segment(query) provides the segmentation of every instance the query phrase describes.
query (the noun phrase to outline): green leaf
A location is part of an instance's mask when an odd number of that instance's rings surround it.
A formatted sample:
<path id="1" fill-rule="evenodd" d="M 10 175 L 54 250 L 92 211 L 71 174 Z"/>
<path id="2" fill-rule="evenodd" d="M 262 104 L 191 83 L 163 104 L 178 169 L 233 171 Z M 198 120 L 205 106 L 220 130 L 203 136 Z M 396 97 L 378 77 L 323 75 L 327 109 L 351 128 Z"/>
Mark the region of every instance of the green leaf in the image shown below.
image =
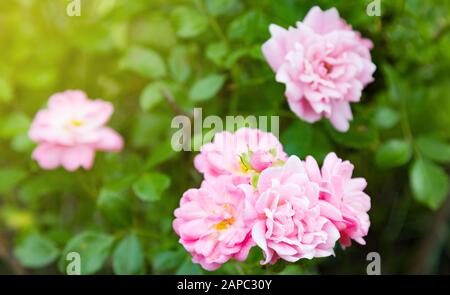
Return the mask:
<path id="1" fill-rule="evenodd" d="M 13 89 L 9 80 L 5 77 L 0 76 L 0 102 L 10 102 L 13 96 Z"/>
<path id="2" fill-rule="evenodd" d="M 386 129 L 391 128 L 396 125 L 399 121 L 400 119 L 400 115 L 394 110 L 390 108 L 386 107 L 379 107 L 376 112 L 374 119 L 376 124 L 378 127 Z"/>
<path id="3" fill-rule="evenodd" d="M 161 194 L 169 187 L 171 182 L 169 177 L 163 174 L 159 173 L 145 173 L 133 184 L 132 188 L 135 193 L 141 200 L 146 201 L 157 201 L 161 198 Z"/>
<path id="4" fill-rule="evenodd" d="M 319 274 L 317 270 L 316 271 L 314 267 L 310 267 L 302 265 L 294 264 L 290 264 L 292 265 L 287 265 L 282 271 L 277 274 L 282 275 L 317 275 Z"/>
<path id="5" fill-rule="evenodd" d="M 160 273 L 166 271 L 174 269 L 178 266 L 185 256 L 185 252 L 183 250 L 179 250 L 177 251 L 164 251 L 156 253 L 153 260 L 152 265 L 154 270 Z"/>
<path id="6" fill-rule="evenodd" d="M 442 168 L 427 160 L 418 158 L 412 166 L 410 173 L 410 183 L 413 194 L 417 201 L 428 206 L 430 208 L 434 210 L 438 209 L 444 201 L 449 191 L 449 180 L 448 176 Z"/>
<path id="7" fill-rule="evenodd" d="M 81 274 L 87 275 L 95 273 L 101 269 L 110 254 L 112 245 L 115 239 L 111 236 L 103 233 L 90 231 L 88 232 L 84 232 L 71 239 L 67 244 L 63 252 L 62 265 L 65 265 L 65 259 L 67 254 L 71 252 L 76 252 L 80 254 L 81 264 Z"/>
<path id="8" fill-rule="evenodd" d="M 152 50 L 138 47 L 132 47 L 122 59 L 120 63 L 121 68 L 133 71 L 147 78 L 153 79 L 154 78 L 160 78 L 166 76 L 166 68 L 165 64 L 163 60 L 158 53 Z"/>
<path id="9" fill-rule="evenodd" d="M 30 234 L 14 249 L 14 254 L 18 259 L 23 266 L 31 268 L 39 268 L 44 267 L 48 265 L 54 261 L 59 255 L 59 251 L 53 241 L 41 235 L 37 234 Z"/>
<path id="10" fill-rule="evenodd" d="M 240 160 L 242 165 L 244 169 L 250 170 L 252 167 L 251 163 L 250 162 L 250 157 L 249 153 L 243 153 L 239 155 Z"/>
<path id="11" fill-rule="evenodd" d="M 241 47 L 236 50 L 233 50 L 230 54 L 226 56 L 226 60 L 225 60 L 224 64 L 227 69 L 231 69 L 241 58 L 248 55 L 249 53 L 249 49 L 245 47 Z"/>
<path id="12" fill-rule="evenodd" d="M 107 188 L 103 188 L 100 193 L 99 197 L 97 201 L 97 206 L 102 216 L 112 224 L 119 226 L 127 226 L 131 224 L 131 209 L 129 200 L 125 194 L 125 192 L 113 191 Z"/>
<path id="13" fill-rule="evenodd" d="M 105 0 L 97 0 L 96 3 L 96 5 L 93 5 L 93 9 L 95 14 L 99 16 L 105 16 L 113 10 L 117 3 L 115 1 Z"/>
<path id="14" fill-rule="evenodd" d="M 13 113 L 4 117 L 0 117 L 0 138 L 10 138 L 22 133 L 27 132 L 31 122 L 29 118 L 24 114 L 19 112 L 17 113 Z"/>
<path id="15" fill-rule="evenodd" d="M 132 44 L 138 43 L 147 45 L 153 48 L 161 49 L 165 51 L 173 47 L 176 43 L 176 36 L 170 19 L 163 15 L 155 14 L 157 15 L 147 15 L 146 13 L 145 17 L 134 20 L 133 24 L 130 28 L 129 36 L 131 40 L 129 42 Z"/>
<path id="16" fill-rule="evenodd" d="M 237 0 L 207 0 L 206 2 L 205 0 L 206 7 L 208 11 L 211 15 L 216 16 L 222 15 L 234 10 L 238 9 L 240 6 L 240 2 Z"/>
<path id="17" fill-rule="evenodd" d="M 255 59 L 262 61 L 265 61 L 265 58 L 261 49 L 261 46 L 258 44 L 256 44 L 254 45 L 248 49 L 248 55 L 254 58 Z"/>
<path id="18" fill-rule="evenodd" d="M 24 152 L 31 151 L 34 145 L 34 144 L 31 140 L 28 135 L 28 132 L 24 132 L 14 136 L 11 141 L 11 146 L 12 150 L 19 152 Z"/>
<path id="19" fill-rule="evenodd" d="M 163 94 L 161 90 L 161 86 L 159 82 L 154 82 L 147 85 L 142 92 L 139 99 L 140 103 L 140 107 L 145 111 L 149 111 L 150 110 L 156 105 L 163 100 Z"/>
<path id="20" fill-rule="evenodd" d="M 168 61 L 170 72 L 175 81 L 182 82 L 187 80 L 192 72 L 191 65 L 189 61 L 188 51 L 186 47 L 176 47 L 171 50 Z"/>
<path id="21" fill-rule="evenodd" d="M 152 150 L 145 164 L 145 170 L 150 169 L 172 158 L 176 153 L 172 148 L 171 144 L 168 142 L 164 142 L 156 146 L 154 150 Z"/>
<path id="22" fill-rule="evenodd" d="M 152 112 L 151 114 L 147 114 L 136 116 L 131 120 L 133 125 L 131 130 L 129 130 L 130 136 L 129 144 L 135 148 L 137 147 L 146 148 L 159 145 L 161 140 L 168 134 L 167 126 L 170 126 L 173 116 L 168 112 Z"/>
<path id="23" fill-rule="evenodd" d="M 256 174 L 252 176 L 251 180 L 251 184 L 255 189 L 257 188 L 260 175 L 261 174 Z"/>
<path id="24" fill-rule="evenodd" d="M 388 86 L 388 92 L 390 97 L 392 101 L 396 102 L 400 102 L 404 97 L 406 94 L 405 84 L 400 75 L 393 67 L 387 64 L 383 64 L 383 70 Z"/>
<path id="25" fill-rule="evenodd" d="M 207 48 L 206 51 L 206 57 L 210 59 L 212 61 L 217 65 L 219 65 L 223 64 L 224 60 L 227 55 L 228 51 L 228 46 L 223 42 L 218 42 L 216 43 L 210 43 Z"/>
<path id="26" fill-rule="evenodd" d="M 184 38 L 191 38 L 199 35 L 207 29 L 208 25 L 208 20 L 206 16 L 201 14 L 197 11 L 189 7 L 183 7 L 185 6 L 174 9 L 172 13 L 172 19 L 176 32 L 177 36 Z"/>
<path id="27" fill-rule="evenodd" d="M 286 153 L 290 155 L 294 154 L 300 156 L 298 157 L 303 157 L 307 155 L 312 138 L 312 129 L 311 125 L 305 122 L 297 120 L 293 123 L 282 133 L 281 137 L 281 141 L 283 144 Z"/>
<path id="28" fill-rule="evenodd" d="M 191 258 L 186 258 L 183 263 L 178 269 L 176 272 L 176 275 L 198 275 L 202 274 L 202 270 L 200 266 L 191 262 Z"/>
<path id="29" fill-rule="evenodd" d="M 225 75 L 213 74 L 199 80 L 194 84 L 190 90 L 189 95 L 190 100 L 195 101 L 202 101 L 207 100 L 211 98 L 219 92 L 223 85 L 225 81 Z"/>
<path id="30" fill-rule="evenodd" d="M 8 192 L 12 189 L 27 176 L 27 172 L 23 170 L 18 168 L 2 168 L 4 169 L 0 169 L 0 193 L 6 193 Z"/>
<path id="31" fill-rule="evenodd" d="M 322 129 L 314 128 L 313 127 L 312 135 L 312 139 L 308 149 L 307 150 L 307 155 L 310 155 L 320 162 L 325 158 L 327 154 L 334 150 L 333 146 L 328 136 Z"/>
<path id="32" fill-rule="evenodd" d="M 71 189 L 73 186 L 72 179 L 64 177 L 63 175 L 59 174 L 55 171 L 56 172 L 48 172 L 44 174 L 35 175 L 26 179 L 26 180 L 22 182 L 20 186 L 19 195 L 21 200 L 26 202 L 37 201 L 42 197 L 49 194 L 57 192 L 62 192 Z"/>
<path id="33" fill-rule="evenodd" d="M 259 38 L 263 38 L 267 33 L 267 29 L 269 24 L 267 20 L 263 14 L 257 11 L 249 11 L 233 20 L 228 27 L 227 33 L 230 39 L 237 40 L 241 40 L 246 43 L 250 43 L 257 40 Z"/>
<path id="34" fill-rule="evenodd" d="M 25 85 L 27 87 L 38 90 L 45 89 L 53 85 L 57 79 L 58 75 L 56 68 L 50 67 L 35 66 L 33 67 L 25 67 L 22 71 L 18 72 L 18 77 L 17 77 L 21 84 Z"/>
<path id="35" fill-rule="evenodd" d="M 125 236 L 116 247 L 113 254 L 113 269 L 115 274 L 124 275 L 141 274 L 144 270 L 144 257 L 139 239 L 135 234 L 130 234 Z"/>
<path id="36" fill-rule="evenodd" d="M 428 136 L 425 136 L 417 138 L 416 143 L 420 152 L 426 157 L 437 162 L 442 163 L 450 163 L 450 144 L 446 143 L 439 139 L 434 137 Z"/>
<path id="37" fill-rule="evenodd" d="M 401 166 L 407 163 L 411 159 L 412 153 L 412 148 L 411 144 L 407 141 L 398 139 L 393 139 L 383 144 L 377 151 L 375 156 L 376 164 L 380 167 L 385 168 L 389 168 Z"/>

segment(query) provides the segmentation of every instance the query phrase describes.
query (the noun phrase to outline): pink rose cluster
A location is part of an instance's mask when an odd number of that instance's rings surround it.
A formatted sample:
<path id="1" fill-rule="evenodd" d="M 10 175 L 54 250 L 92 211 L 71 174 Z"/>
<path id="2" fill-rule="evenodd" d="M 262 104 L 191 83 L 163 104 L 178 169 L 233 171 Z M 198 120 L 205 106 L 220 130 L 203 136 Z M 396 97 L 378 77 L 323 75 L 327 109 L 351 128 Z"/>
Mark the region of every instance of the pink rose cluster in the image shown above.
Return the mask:
<path id="1" fill-rule="evenodd" d="M 32 156 L 43 169 L 54 169 L 60 166 L 64 167 L 67 171 L 73 171 L 81 167 L 85 169 L 91 169 L 94 161 L 96 151 L 120 151 L 123 146 L 123 139 L 117 132 L 105 125 L 109 121 L 114 109 L 111 103 L 99 99 L 90 101 L 84 92 L 77 90 L 70 90 L 60 93 L 56 93 L 49 98 L 48 109 L 41 110 L 37 113 L 31 126 L 29 133 L 30 138 L 39 144 L 33 152 Z"/>
<path id="2" fill-rule="evenodd" d="M 365 245 L 363 237 L 367 235 L 370 224 L 368 213 L 370 207 L 370 197 L 364 193 L 366 182 L 363 178 L 352 178 L 353 166 L 350 162 L 341 160 L 333 153 L 328 154 L 321 169 L 312 157 L 307 157 L 304 162 L 296 156 L 288 157 L 284 152 L 281 144 L 273 134 L 254 129 L 243 128 L 234 133 L 224 132 L 216 134 L 214 141 L 203 146 L 200 153 L 195 159 L 195 167 L 206 177 L 199 188 L 190 189 L 183 194 L 179 207 L 175 211 L 174 230 L 180 238 L 180 242 L 192 256 L 194 263 L 198 263 L 207 270 L 215 270 L 230 259 L 241 261 L 246 259 L 251 248 L 257 246 L 262 250 L 264 257 L 263 264 L 272 264 L 282 259 L 291 263 L 303 258 L 309 259 L 334 255 L 334 246 L 338 240 L 343 248 L 351 245 L 351 240 Z"/>
<path id="3" fill-rule="evenodd" d="M 272 37 L 262 46 L 263 53 L 270 66 L 276 73 L 276 80 L 286 85 L 285 93 L 291 110 L 302 119 L 310 123 L 315 122 L 324 117 L 328 119 L 337 130 L 342 131 L 348 130 L 352 115 L 350 104 L 360 100 L 362 90 L 369 83 L 373 81 L 372 75 L 377 67 L 371 61 L 370 49 L 374 46 L 370 40 L 362 38 L 359 32 L 353 30 L 339 15 L 338 11 L 334 8 L 324 11 L 317 7 L 313 7 L 307 14 L 302 22 L 297 22 L 296 27 L 283 28 L 273 24 L 269 28 Z"/>

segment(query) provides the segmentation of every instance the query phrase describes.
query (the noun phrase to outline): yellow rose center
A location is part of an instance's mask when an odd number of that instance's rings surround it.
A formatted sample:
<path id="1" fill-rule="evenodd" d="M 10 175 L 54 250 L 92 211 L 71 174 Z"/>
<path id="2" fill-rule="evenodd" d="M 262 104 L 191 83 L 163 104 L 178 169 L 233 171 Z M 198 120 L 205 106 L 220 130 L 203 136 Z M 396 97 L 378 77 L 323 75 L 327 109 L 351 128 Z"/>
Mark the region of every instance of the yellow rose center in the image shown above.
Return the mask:
<path id="1" fill-rule="evenodd" d="M 84 123 L 83 121 L 74 119 L 74 120 L 71 121 L 71 125 L 77 127 L 79 127 L 85 124 Z"/>
<path id="2" fill-rule="evenodd" d="M 235 220 L 234 217 L 230 217 L 232 218 L 226 219 L 220 222 L 215 225 L 215 229 L 219 230 L 223 230 L 227 229 L 233 224 Z"/>
<path id="3" fill-rule="evenodd" d="M 216 224 L 215 224 L 214 228 L 217 230 L 225 230 L 229 228 L 235 221 L 235 218 L 232 216 L 232 217 L 225 219 L 220 222 Z M 231 215 L 234 215 L 234 211 L 233 207 L 229 204 L 225 204 L 222 206 L 224 210 L 229 212 Z"/>
<path id="4" fill-rule="evenodd" d="M 247 173 L 249 170 L 247 166 L 241 161 L 243 160 L 240 160 L 239 163 L 241 170 L 245 173 Z"/>

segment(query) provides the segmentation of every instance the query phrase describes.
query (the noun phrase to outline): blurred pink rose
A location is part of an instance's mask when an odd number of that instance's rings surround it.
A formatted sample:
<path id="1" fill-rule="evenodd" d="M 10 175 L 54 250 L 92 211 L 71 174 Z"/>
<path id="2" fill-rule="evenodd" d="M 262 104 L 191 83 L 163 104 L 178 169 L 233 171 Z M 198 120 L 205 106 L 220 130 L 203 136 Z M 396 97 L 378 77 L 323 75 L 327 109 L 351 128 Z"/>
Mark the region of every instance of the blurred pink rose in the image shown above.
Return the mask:
<path id="1" fill-rule="evenodd" d="M 214 177 L 221 175 L 231 175 L 251 176 L 252 173 L 261 171 L 279 160 L 285 160 L 287 157 L 283 150 L 283 148 L 276 136 L 271 133 L 261 131 L 257 129 L 242 128 L 233 133 L 226 131 L 215 134 L 213 142 L 203 145 L 200 153 L 195 158 L 194 163 L 197 170 L 205 175 L 205 178 Z"/>
<path id="2" fill-rule="evenodd" d="M 353 166 L 349 161 L 343 161 L 337 157 L 335 153 L 329 153 L 325 159 L 321 171 L 315 159 L 311 157 L 307 157 L 305 163 L 306 170 L 310 179 L 321 186 L 320 199 L 329 203 L 342 212 L 342 220 L 337 219 L 333 219 L 333 223 L 336 225 L 340 232 L 340 243 L 344 248 L 351 245 L 351 239 L 363 245 L 365 244 L 363 237 L 367 235 L 370 224 L 369 217 L 367 213 L 370 209 L 371 205 L 371 201 L 369 196 L 363 192 L 367 184 L 364 178 L 352 178 Z"/>
<path id="3" fill-rule="evenodd" d="M 92 167 L 96 151 L 120 151 L 123 147 L 123 141 L 121 136 L 111 128 L 104 126 L 109 120 L 113 112 L 113 105 L 100 99 L 94 100 L 89 100 L 84 92 L 76 90 L 71 90 L 60 93 L 57 93 L 50 97 L 48 104 L 48 108 L 38 112 L 31 126 L 29 133 L 30 138 L 38 144 L 31 157 L 36 160 L 43 169 L 54 169 L 62 165 L 67 171 L 73 171 L 81 167 L 88 169 Z"/>
<path id="4" fill-rule="evenodd" d="M 260 176 L 256 192 L 251 185 L 240 185 L 246 194 L 247 202 L 253 206 L 246 206 L 246 215 L 257 219 L 252 231 L 253 240 L 263 250 L 265 259 L 262 263 L 274 263 L 280 258 L 290 262 L 294 262 L 302 258 L 313 258 L 334 255 L 333 248 L 339 237 L 339 232 L 329 218 L 341 219 L 341 214 L 336 208 L 323 201 L 319 200 L 319 185 L 310 181 L 299 158 L 295 156 L 291 156 L 282 167 L 272 167 L 263 171 Z"/>
<path id="5" fill-rule="evenodd" d="M 272 155 L 269 151 L 259 150 L 251 154 L 250 160 L 250 164 L 252 168 L 258 172 L 260 172 L 269 167 L 278 160 L 277 159 L 273 154 Z"/>
<path id="6" fill-rule="evenodd" d="M 207 270 L 214 270 L 232 258 L 241 261 L 245 260 L 250 248 L 254 245 L 250 232 L 254 221 L 244 214 L 245 210 L 245 194 L 236 186 L 246 181 L 243 177 L 222 175 L 216 178 L 211 178 L 204 181 L 199 189 L 190 189 L 185 192 L 180 202 L 180 207 L 175 210 L 175 219 L 173 223 L 174 230 L 180 236 L 180 242 L 193 257 L 193 262 L 198 263 Z"/>
<path id="7" fill-rule="evenodd" d="M 334 8 L 324 11 L 317 7 L 313 7 L 306 16 L 303 22 L 297 22 L 297 26 L 286 29 L 273 24 L 269 28 L 272 37 L 262 46 L 262 50 L 270 66 L 276 73 L 276 80 L 286 85 L 285 93 L 292 111 L 304 120 L 311 123 L 317 121 L 323 117 L 328 118 L 338 131 L 346 131 L 349 127 L 349 122 L 352 118 L 350 103 L 360 101 L 362 89 L 373 80 L 372 75 L 376 68 L 371 59 L 370 50 L 373 46 L 370 40 L 361 38 L 360 33 L 352 30 L 351 26 L 339 17 L 338 11 Z"/>

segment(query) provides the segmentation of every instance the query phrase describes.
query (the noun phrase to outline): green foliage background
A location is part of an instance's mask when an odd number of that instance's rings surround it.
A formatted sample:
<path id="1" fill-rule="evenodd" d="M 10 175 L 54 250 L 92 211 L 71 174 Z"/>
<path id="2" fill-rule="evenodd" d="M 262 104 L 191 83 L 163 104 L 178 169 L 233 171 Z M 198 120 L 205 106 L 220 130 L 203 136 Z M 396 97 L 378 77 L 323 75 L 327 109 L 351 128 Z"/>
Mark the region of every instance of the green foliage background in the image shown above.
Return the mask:
<path id="1" fill-rule="evenodd" d="M 194 170 L 192 160 L 195 153 L 174 151 L 170 148 L 171 120 L 176 114 L 191 114 L 194 107 L 203 107 L 203 115 L 280 115 L 281 142 L 289 153 L 304 157 L 310 153 L 321 161 L 327 152 L 332 151 L 356 164 L 355 175 L 365 177 L 369 184 L 367 190 L 372 197 L 371 226 L 366 246 L 355 245 L 344 251 L 337 249 L 336 257 L 263 267 L 259 266 L 260 254 L 256 249 L 245 263 L 230 262 L 214 273 L 245 274 L 365 273 L 367 252 L 375 251 L 381 254 L 382 273 L 450 273 L 449 217 L 450 109 L 450 1 L 381 1 L 381 17 L 366 15 L 366 6 L 371 1 L 223 0 L 171 1 L 167 0 L 81 0 L 81 17 L 66 15 L 67 0 L 8 0 L 0 3 L 0 273 L 64 273 L 67 253 L 77 250 L 82 256 L 82 273 L 151 274 L 196 274 L 207 273 L 191 262 L 172 229 L 173 211 L 185 189 L 199 185 L 202 177 Z M 286 27 L 303 18 L 315 3 L 323 9 L 335 6 L 346 20 L 376 44 L 371 54 L 377 67 L 375 81 L 363 91 L 362 103 L 352 106 L 355 118 L 348 133 L 338 133 L 325 121 L 310 125 L 302 122 L 289 110 L 283 93 L 285 87 L 275 82 L 274 75 L 262 57 L 260 46 L 269 37 L 268 24 L 273 23 Z M 126 147 L 121 154 L 98 154 L 93 171 L 42 171 L 29 157 L 34 146 L 26 134 L 35 112 L 45 105 L 50 94 L 66 89 L 84 89 L 91 98 L 100 97 L 113 102 L 116 110 L 110 124 L 125 137 Z"/>

